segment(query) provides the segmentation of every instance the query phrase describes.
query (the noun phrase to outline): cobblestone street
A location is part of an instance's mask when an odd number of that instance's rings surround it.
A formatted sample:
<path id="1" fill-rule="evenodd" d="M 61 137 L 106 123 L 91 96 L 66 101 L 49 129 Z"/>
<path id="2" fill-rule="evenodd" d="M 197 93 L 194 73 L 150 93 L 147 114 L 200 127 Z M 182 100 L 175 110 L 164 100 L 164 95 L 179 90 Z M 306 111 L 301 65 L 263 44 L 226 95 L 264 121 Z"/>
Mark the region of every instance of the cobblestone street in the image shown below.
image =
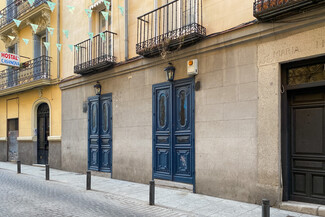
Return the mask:
<path id="1" fill-rule="evenodd" d="M 43 181 L 31 176 L 23 174 L 18 175 L 10 171 L 0 170 L 0 216 L 3 217 L 60 216 L 78 216 L 82 217 L 97 216 L 158 216 L 189 216 L 185 213 L 181 213 L 170 209 L 148 205 L 139 201 L 134 200 L 127 198 L 96 191 L 88 191 L 71 187 L 55 181 Z"/>

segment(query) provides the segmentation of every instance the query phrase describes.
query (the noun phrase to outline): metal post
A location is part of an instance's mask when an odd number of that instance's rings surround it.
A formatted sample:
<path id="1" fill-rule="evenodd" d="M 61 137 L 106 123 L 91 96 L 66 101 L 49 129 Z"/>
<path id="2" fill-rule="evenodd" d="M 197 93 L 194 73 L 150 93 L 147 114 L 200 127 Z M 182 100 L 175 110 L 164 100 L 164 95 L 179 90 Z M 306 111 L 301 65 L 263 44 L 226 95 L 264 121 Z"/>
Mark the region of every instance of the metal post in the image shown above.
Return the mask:
<path id="1" fill-rule="evenodd" d="M 86 190 L 91 190 L 91 172 L 89 171 L 87 171 L 87 177 Z"/>
<path id="2" fill-rule="evenodd" d="M 21 161 L 17 161 L 17 173 L 20 174 L 21 172 Z"/>
<path id="3" fill-rule="evenodd" d="M 49 180 L 50 178 L 50 174 L 49 169 L 50 169 L 48 164 L 46 164 L 46 171 L 45 169 L 46 173 L 46 180 Z"/>
<path id="4" fill-rule="evenodd" d="M 262 202 L 262 217 L 270 217 L 270 201 L 267 199 L 263 199 Z"/>
<path id="5" fill-rule="evenodd" d="M 155 183 L 152 179 L 152 181 L 150 181 L 149 186 L 150 186 L 149 193 L 149 205 L 154 205 L 155 203 Z"/>

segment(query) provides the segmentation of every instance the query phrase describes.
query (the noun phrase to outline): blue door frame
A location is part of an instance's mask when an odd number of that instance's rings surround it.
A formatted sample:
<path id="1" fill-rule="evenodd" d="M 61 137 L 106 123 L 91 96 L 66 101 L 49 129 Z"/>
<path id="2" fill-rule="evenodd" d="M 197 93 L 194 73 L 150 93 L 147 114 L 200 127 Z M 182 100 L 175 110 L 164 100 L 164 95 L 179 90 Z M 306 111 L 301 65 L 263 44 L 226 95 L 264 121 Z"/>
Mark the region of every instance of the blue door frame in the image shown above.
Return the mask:
<path id="1" fill-rule="evenodd" d="M 91 170 L 105 172 L 112 172 L 112 94 L 105 94 L 105 95 L 89 97 L 88 102 L 88 169 Z"/>
<path id="2" fill-rule="evenodd" d="M 153 85 L 153 147 L 152 151 L 153 155 L 153 178 L 161 179 L 192 184 L 195 188 L 195 115 L 195 103 L 194 78 L 180 80 Z"/>

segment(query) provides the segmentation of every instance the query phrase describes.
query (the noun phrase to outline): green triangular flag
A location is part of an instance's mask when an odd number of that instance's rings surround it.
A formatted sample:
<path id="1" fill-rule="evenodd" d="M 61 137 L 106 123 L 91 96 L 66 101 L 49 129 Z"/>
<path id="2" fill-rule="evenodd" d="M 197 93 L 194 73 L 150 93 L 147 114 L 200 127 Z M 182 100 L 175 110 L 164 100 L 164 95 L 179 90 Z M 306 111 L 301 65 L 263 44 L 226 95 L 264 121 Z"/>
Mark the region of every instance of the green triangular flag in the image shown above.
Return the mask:
<path id="1" fill-rule="evenodd" d="M 0 14 L 0 18 L 4 17 L 2 16 L 4 15 Z"/>
<path id="2" fill-rule="evenodd" d="M 29 44 L 29 39 L 24 39 L 23 37 L 23 40 L 27 46 L 28 42 Z"/>
<path id="3" fill-rule="evenodd" d="M 56 44 L 57 48 L 59 51 L 60 53 L 62 45 L 63 44 Z"/>
<path id="4" fill-rule="evenodd" d="M 74 6 L 73 6 L 67 5 L 67 6 L 69 10 L 73 15 L 75 8 Z"/>
<path id="5" fill-rule="evenodd" d="M 110 7 L 110 2 L 106 0 L 103 1 L 108 11 L 109 11 Z"/>
<path id="6" fill-rule="evenodd" d="M 46 49 L 47 51 L 49 49 L 50 43 L 48 42 L 43 42 Z"/>
<path id="7" fill-rule="evenodd" d="M 118 8 L 119 8 L 122 15 L 123 17 L 124 15 L 124 8 L 122 6 L 118 6 Z"/>
<path id="8" fill-rule="evenodd" d="M 16 19 L 13 19 L 13 20 L 15 23 L 18 28 L 21 23 L 21 21 Z"/>
<path id="9" fill-rule="evenodd" d="M 106 37 L 104 33 L 102 31 L 100 34 L 101 39 L 104 41 L 106 40 Z"/>
<path id="10" fill-rule="evenodd" d="M 96 3 L 95 2 L 95 0 L 92 0 L 92 4 Z"/>
<path id="11" fill-rule="evenodd" d="M 65 35 L 67 39 L 69 35 L 69 31 L 67 30 L 63 30 L 64 35 L 65 33 Z"/>
<path id="12" fill-rule="evenodd" d="M 33 5 L 35 1 L 36 0 L 28 0 L 28 1 L 31 7 L 32 5 L 33 7 Z"/>
<path id="13" fill-rule="evenodd" d="M 109 12 L 101 11 L 101 12 L 107 22 L 108 18 Z"/>
<path id="14" fill-rule="evenodd" d="M 93 32 L 89 32 L 88 34 L 90 39 L 91 39 L 92 42 L 94 34 Z"/>
<path id="15" fill-rule="evenodd" d="M 16 37 L 8 35 L 8 37 L 12 40 L 16 39 L 14 38 Z"/>
<path id="16" fill-rule="evenodd" d="M 55 8 L 56 3 L 50 2 L 52 1 L 47 1 L 48 6 L 49 5 L 51 12 L 53 12 Z"/>
<path id="17" fill-rule="evenodd" d="M 68 46 L 72 53 L 73 49 L 73 45 L 69 44 Z"/>
<path id="18" fill-rule="evenodd" d="M 48 27 L 47 28 L 47 29 L 51 36 L 53 36 L 54 30 L 54 28 Z"/>
<path id="19" fill-rule="evenodd" d="M 85 11 L 89 18 L 91 18 L 92 14 L 92 10 L 90 9 L 85 9 Z"/>
<path id="20" fill-rule="evenodd" d="M 37 33 L 38 25 L 34 24 L 30 24 L 35 34 Z"/>

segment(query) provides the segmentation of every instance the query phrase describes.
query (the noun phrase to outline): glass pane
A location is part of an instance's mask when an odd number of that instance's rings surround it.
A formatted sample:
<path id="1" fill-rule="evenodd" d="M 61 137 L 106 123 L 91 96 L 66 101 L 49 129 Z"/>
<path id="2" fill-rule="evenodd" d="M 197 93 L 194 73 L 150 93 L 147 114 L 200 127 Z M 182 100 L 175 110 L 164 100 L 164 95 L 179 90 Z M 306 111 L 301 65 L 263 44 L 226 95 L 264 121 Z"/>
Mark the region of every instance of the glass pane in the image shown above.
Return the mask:
<path id="1" fill-rule="evenodd" d="M 288 76 L 288 85 L 296 85 L 301 84 L 310 83 L 318 81 L 322 81 L 325 80 L 325 65 L 323 64 L 316 64 L 318 65 L 314 65 L 296 68 L 289 69 Z"/>
<path id="2" fill-rule="evenodd" d="M 159 102 L 159 121 L 160 127 L 164 127 L 166 123 L 166 97 L 163 93 L 160 97 Z"/>
<path id="3" fill-rule="evenodd" d="M 103 131 L 106 132 L 108 131 L 108 107 L 107 103 L 104 103 L 103 106 L 103 124 L 102 128 L 103 126 Z"/>
<path id="4" fill-rule="evenodd" d="M 185 126 L 186 122 L 186 118 L 187 106 L 186 94 L 185 91 L 181 91 L 180 94 L 180 112 L 179 117 L 180 115 L 180 122 L 181 126 Z"/>
<path id="5" fill-rule="evenodd" d="M 97 119 L 96 121 L 96 106 L 94 103 L 92 106 L 92 131 L 95 131 Z"/>

